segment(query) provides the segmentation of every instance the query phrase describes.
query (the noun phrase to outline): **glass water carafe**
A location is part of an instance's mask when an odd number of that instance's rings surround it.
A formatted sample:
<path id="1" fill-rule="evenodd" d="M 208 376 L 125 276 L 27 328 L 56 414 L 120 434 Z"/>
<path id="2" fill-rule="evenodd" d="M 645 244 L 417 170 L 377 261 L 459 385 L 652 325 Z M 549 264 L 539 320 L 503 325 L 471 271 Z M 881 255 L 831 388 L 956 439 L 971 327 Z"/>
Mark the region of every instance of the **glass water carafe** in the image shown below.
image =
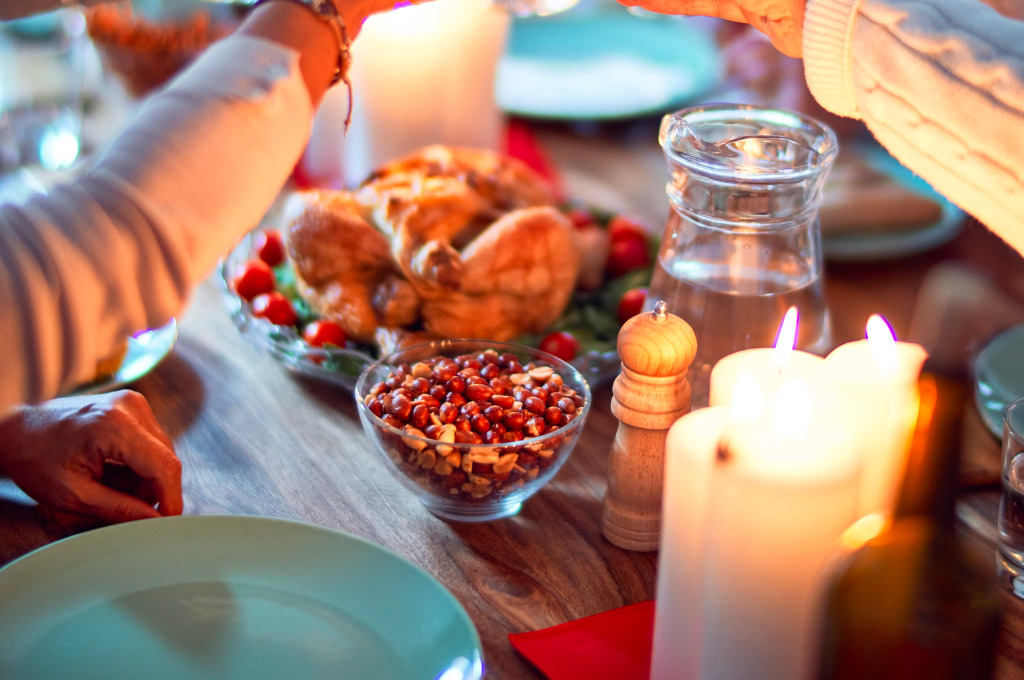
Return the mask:
<path id="1" fill-rule="evenodd" d="M 665 299 L 670 311 L 687 321 L 695 331 L 699 348 L 688 375 L 693 390 L 692 409 L 707 405 L 710 370 L 726 354 L 747 348 L 772 346 L 787 308 L 796 306 L 800 315 L 797 348 L 821 354 L 829 349 L 832 338 L 822 279 L 823 264 L 818 216 L 824 180 L 839 148 L 834 132 L 824 124 L 796 112 L 743 105 L 718 105 L 690 108 L 663 117 L 659 137 L 671 173 L 667 188 L 671 206 L 648 296 L 648 306 Z"/>

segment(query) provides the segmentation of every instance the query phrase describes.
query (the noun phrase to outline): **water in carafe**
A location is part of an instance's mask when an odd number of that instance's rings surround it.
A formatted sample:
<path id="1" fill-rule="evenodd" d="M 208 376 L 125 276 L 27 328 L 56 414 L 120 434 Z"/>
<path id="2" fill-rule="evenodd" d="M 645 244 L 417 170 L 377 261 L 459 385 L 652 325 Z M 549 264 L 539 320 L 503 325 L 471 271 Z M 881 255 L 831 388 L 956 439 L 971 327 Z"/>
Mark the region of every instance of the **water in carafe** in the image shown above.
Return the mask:
<path id="1" fill-rule="evenodd" d="M 664 117 L 659 137 L 671 171 L 667 187 L 671 208 L 650 288 L 649 305 L 664 299 L 671 311 L 691 324 L 698 341 L 697 354 L 688 376 L 693 390 L 692 409 L 707 405 L 710 370 L 719 359 L 741 349 L 771 346 L 786 309 L 796 305 L 801 317 L 796 347 L 821 354 L 831 347 L 831 331 L 824 293 L 818 212 L 821 201 L 821 186 L 838 149 L 834 133 L 824 125 L 793 112 L 745 106 L 714 106 L 689 109 Z"/>

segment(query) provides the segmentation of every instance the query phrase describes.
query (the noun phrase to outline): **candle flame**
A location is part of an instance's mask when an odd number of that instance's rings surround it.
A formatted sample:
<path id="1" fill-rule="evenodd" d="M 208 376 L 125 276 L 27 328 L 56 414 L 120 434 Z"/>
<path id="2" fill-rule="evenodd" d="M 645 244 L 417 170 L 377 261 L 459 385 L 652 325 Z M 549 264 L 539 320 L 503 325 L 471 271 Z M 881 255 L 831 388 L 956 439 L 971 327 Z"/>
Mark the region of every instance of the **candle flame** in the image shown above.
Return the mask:
<path id="1" fill-rule="evenodd" d="M 798 311 L 796 307 L 792 306 L 787 310 L 776 338 L 773 356 L 773 361 L 777 368 L 781 371 L 788 361 L 796 344 L 796 340 L 798 321 Z"/>
<path id="2" fill-rule="evenodd" d="M 774 428 L 776 433 L 785 436 L 799 437 L 803 435 L 810 429 L 813 406 L 812 401 L 813 397 L 810 387 L 804 382 L 800 380 L 790 380 L 785 382 L 780 386 L 776 400 L 774 418 Z"/>
<path id="3" fill-rule="evenodd" d="M 738 375 L 731 402 L 731 418 L 734 423 L 752 422 L 756 421 L 764 410 L 764 396 L 757 380 L 753 374 L 745 372 Z"/>
<path id="4" fill-rule="evenodd" d="M 897 356 L 895 335 L 891 327 L 885 319 L 879 315 L 874 314 L 869 317 L 866 327 L 866 333 L 871 354 L 879 368 L 888 373 L 894 373 L 897 369 Z"/>

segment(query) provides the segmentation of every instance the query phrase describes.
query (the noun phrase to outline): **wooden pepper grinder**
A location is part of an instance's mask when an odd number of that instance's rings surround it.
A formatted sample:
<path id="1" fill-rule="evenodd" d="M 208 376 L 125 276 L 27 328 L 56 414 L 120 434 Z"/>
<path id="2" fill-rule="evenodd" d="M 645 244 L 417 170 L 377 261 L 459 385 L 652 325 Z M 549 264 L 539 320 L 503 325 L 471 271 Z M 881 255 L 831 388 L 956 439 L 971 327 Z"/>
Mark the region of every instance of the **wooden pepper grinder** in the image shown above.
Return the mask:
<path id="1" fill-rule="evenodd" d="M 617 347 L 622 369 L 614 382 L 611 411 L 620 422 L 610 452 L 607 475 L 608 486 L 603 501 L 602 531 L 605 537 L 620 548 L 636 551 L 653 551 L 659 547 L 665 446 L 668 429 L 676 420 L 690 410 L 691 389 L 686 373 L 695 356 L 697 343 L 693 330 L 684 320 L 667 312 L 665 301 L 658 301 L 653 312 L 639 314 L 626 322 L 618 333 Z"/>

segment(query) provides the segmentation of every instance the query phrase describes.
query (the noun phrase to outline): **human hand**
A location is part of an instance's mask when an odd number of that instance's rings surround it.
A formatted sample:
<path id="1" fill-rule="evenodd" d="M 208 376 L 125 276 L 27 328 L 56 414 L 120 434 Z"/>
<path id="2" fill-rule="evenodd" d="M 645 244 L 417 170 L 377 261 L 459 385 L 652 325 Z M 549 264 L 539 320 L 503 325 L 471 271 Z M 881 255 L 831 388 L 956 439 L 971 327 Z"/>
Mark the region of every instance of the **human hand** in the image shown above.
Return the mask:
<path id="1" fill-rule="evenodd" d="M 619 3 L 628 7 L 638 6 L 646 10 L 662 14 L 718 17 L 730 21 L 748 24 L 765 34 L 776 48 L 784 54 L 793 57 L 800 57 L 802 53 L 802 28 L 806 0 L 618 0 Z"/>
<path id="2" fill-rule="evenodd" d="M 136 392 L 123 390 L 104 395 L 65 397 L 33 406 L 20 406 L 0 423 L 0 472 L 10 477 L 22 490 L 49 510 L 111 522 L 120 522 L 182 513 L 181 466 L 169 438 L 156 421 L 144 397 Z M 133 472 L 142 482 L 133 493 L 125 493 L 110 485 L 111 472 Z"/>
<path id="3" fill-rule="evenodd" d="M 831 127 L 841 139 L 850 139 L 867 134 L 862 121 L 837 116 L 823 109 L 814 99 L 807 86 L 802 61 L 782 54 L 771 45 L 767 37 L 749 26 L 723 21 L 717 36 L 725 65 L 725 84 L 728 91 L 738 90 L 744 93 L 751 103 L 769 107 L 797 111 L 813 117 Z"/>

